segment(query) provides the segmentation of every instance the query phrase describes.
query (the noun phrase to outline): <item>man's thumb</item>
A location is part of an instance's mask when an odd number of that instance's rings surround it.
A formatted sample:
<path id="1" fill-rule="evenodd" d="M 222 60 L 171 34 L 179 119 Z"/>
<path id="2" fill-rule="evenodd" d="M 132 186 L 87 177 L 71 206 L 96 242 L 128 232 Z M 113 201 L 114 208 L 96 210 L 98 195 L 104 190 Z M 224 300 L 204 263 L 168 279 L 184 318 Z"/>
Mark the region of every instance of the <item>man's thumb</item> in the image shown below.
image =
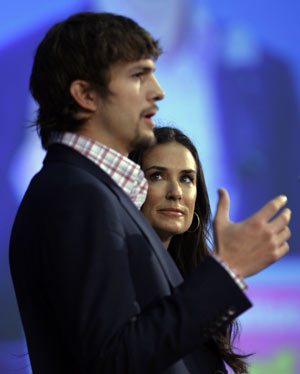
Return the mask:
<path id="1" fill-rule="evenodd" d="M 225 219 L 225 221 L 229 221 L 229 211 L 230 201 L 228 193 L 226 189 L 222 188 L 218 190 L 218 192 L 219 198 L 216 211 L 215 220 L 223 222 Z"/>

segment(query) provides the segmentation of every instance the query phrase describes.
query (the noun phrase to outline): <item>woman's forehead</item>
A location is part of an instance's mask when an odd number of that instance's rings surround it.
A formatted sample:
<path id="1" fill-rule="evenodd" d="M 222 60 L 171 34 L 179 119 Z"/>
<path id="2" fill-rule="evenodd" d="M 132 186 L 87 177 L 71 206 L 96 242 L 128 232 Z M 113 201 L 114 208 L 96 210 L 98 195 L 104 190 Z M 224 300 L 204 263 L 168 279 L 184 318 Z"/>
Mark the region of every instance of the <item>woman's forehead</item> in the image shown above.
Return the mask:
<path id="1" fill-rule="evenodd" d="M 171 142 L 165 143 L 158 144 L 148 149 L 144 152 L 143 161 L 143 169 L 149 168 L 153 164 L 164 167 L 168 168 L 185 169 L 191 169 L 196 170 L 196 163 L 192 154 L 186 147 L 179 143 L 175 142 Z"/>

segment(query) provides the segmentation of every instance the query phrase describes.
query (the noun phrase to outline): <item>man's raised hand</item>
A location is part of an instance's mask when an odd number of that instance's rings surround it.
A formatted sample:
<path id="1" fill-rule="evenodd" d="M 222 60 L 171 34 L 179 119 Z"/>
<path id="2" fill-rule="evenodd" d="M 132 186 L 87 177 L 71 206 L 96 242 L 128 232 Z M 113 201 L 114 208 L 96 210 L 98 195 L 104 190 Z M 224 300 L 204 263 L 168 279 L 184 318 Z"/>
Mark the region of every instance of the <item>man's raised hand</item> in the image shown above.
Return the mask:
<path id="1" fill-rule="evenodd" d="M 283 209 L 274 219 L 274 217 L 287 202 L 287 198 L 281 195 L 270 201 L 258 211 L 247 219 L 243 221 L 236 223 L 231 222 L 229 218 L 229 195 L 225 189 L 220 189 L 217 210 L 213 223 L 214 235 L 214 253 L 227 263 L 230 267 L 243 277 L 252 275 L 260 271 L 279 259 L 287 253 L 289 249 L 287 241 L 292 235 L 288 226 L 292 212 L 287 208 Z"/>

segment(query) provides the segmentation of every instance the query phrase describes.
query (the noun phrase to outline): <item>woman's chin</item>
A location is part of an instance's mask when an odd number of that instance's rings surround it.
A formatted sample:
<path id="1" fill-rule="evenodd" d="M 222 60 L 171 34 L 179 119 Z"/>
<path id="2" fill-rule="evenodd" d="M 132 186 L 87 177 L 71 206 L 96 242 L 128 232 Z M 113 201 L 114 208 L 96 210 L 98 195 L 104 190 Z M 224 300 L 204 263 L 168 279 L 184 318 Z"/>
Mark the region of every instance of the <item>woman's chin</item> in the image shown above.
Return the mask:
<path id="1" fill-rule="evenodd" d="M 157 233 L 160 238 L 162 242 L 165 242 L 167 240 L 171 240 L 173 236 L 175 236 L 184 233 L 187 229 L 182 227 L 176 226 L 175 228 L 173 224 L 173 226 L 167 226 L 159 228 L 155 228 L 156 233 Z"/>

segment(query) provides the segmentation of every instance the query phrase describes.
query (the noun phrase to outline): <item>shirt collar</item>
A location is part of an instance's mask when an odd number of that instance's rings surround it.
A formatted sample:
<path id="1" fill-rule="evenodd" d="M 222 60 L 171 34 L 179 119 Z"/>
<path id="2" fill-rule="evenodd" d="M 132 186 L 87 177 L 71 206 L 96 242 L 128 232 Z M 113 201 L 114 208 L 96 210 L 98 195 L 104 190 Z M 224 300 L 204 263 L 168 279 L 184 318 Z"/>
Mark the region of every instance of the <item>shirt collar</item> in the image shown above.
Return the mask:
<path id="1" fill-rule="evenodd" d="M 124 191 L 136 206 L 139 210 L 146 199 L 148 184 L 143 172 L 139 166 L 131 160 L 105 145 L 97 141 L 84 136 L 68 132 L 53 133 L 51 143 L 60 143 L 68 146 L 79 152 L 97 165 L 112 178 L 117 185 Z"/>

